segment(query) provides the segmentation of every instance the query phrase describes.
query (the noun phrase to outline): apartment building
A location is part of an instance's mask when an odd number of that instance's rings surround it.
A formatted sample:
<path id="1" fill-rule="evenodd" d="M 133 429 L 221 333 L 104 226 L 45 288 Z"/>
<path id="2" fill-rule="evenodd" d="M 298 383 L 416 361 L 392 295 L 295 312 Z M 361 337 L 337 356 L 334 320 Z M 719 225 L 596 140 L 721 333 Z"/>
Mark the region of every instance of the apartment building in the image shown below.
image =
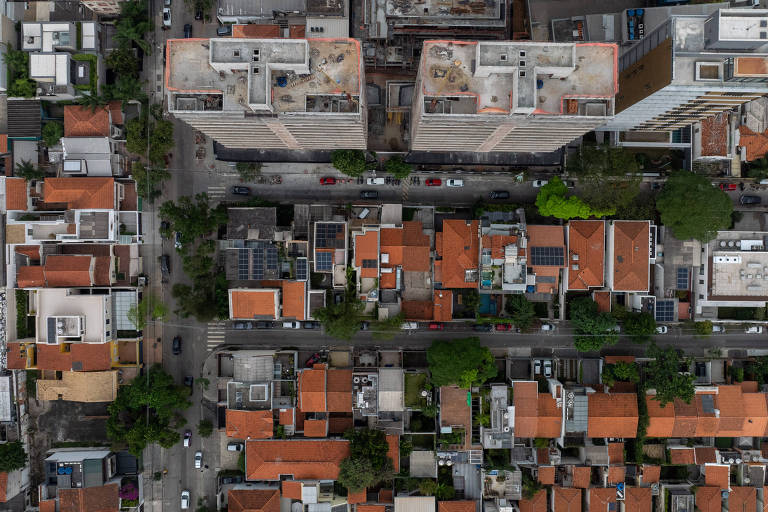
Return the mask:
<path id="1" fill-rule="evenodd" d="M 764 55 L 768 38 L 768 9 L 720 9 L 710 15 L 674 15 L 623 53 L 619 61 L 619 90 L 616 96 L 616 117 L 600 129 L 607 131 L 643 130 L 664 132 L 686 127 L 697 121 L 727 111 L 768 93 L 768 69 Z"/>
<path id="2" fill-rule="evenodd" d="M 423 46 L 413 101 L 411 137 L 413 151 L 516 152 L 541 152 L 554 151 L 585 133 L 609 121 L 614 114 L 614 96 L 617 91 L 617 45 L 598 43 L 570 43 L 426 41 Z"/>
<path id="3" fill-rule="evenodd" d="M 365 82 L 359 42 L 352 39 L 273 39 L 216 38 L 169 40 L 167 44 L 165 78 L 169 112 L 229 148 L 254 149 L 365 149 L 367 133 L 365 95 L 361 93 Z"/>

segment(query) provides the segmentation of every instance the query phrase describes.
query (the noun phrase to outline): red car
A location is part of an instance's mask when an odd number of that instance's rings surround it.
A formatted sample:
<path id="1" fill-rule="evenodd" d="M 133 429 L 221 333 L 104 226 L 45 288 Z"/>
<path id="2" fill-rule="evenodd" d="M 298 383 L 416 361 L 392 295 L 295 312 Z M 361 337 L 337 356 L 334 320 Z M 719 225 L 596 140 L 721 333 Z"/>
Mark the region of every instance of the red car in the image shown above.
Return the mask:
<path id="1" fill-rule="evenodd" d="M 495 330 L 498 331 L 509 331 L 512 329 L 512 325 L 510 324 L 505 323 L 495 324 Z"/>
<path id="2" fill-rule="evenodd" d="M 332 177 L 324 177 L 320 179 L 320 184 L 323 185 L 335 185 L 337 182 L 336 178 Z"/>
<path id="3" fill-rule="evenodd" d="M 431 330 L 442 330 L 444 329 L 444 325 L 442 323 L 438 322 L 433 322 L 429 324 L 428 329 Z"/>
<path id="4" fill-rule="evenodd" d="M 719 188 L 724 191 L 733 191 L 737 190 L 738 186 L 737 184 L 733 183 L 719 183 Z"/>
<path id="5" fill-rule="evenodd" d="M 426 186 L 441 186 L 442 184 L 442 180 L 437 178 L 430 178 L 425 181 Z"/>

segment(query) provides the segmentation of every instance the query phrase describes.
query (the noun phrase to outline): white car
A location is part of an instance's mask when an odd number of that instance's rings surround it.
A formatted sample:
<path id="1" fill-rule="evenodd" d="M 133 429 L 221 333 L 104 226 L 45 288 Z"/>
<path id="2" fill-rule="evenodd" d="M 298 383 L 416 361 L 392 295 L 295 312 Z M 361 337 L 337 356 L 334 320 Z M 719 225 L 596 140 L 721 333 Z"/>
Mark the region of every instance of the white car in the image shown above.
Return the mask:
<path id="1" fill-rule="evenodd" d="M 745 329 L 745 333 L 748 334 L 760 334 L 764 331 L 762 326 L 750 326 Z"/>
<path id="2" fill-rule="evenodd" d="M 162 11 L 163 25 L 163 27 L 168 28 L 172 27 L 171 26 L 171 9 L 168 7 L 164 7 Z"/>
<path id="3" fill-rule="evenodd" d="M 715 333 L 721 333 L 719 334 L 725 333 L 725 329 L 723 326 L 717 325 L 713 325 L 712 328 L 712 332 Z"/>
<path id="4" fill-rule="evenodd" d="M 164 0 L 164 6 L 169 7 L 171 6 L 171 0 Z"/>
<path id="5" fill-rule="evenodd" d="M 668 327 L 663 325 L 661 326 L 657 326 L 656 330 L 656 334 L 667 334 L 668 332 Z"/>
<path id="6" fill-rule="evenodd" d="M 370 185 L 383 185 L 386 183 L 385 178 L 367 178 L 366 184 Z"/>
<path id="7" fill-rule="evenodd" d="M 195 469 L 201 469 L 202 467 L 202 451 L 196 451 L 194 457 L 194 465 Z"/>
<path id="8" fill-rule="evenodd" d="M 539 360 L 535 360 L 534 363 L 534 375 L 539 375 L 541 372 L 541 361 Z"/>
<path id="9" fill-rule="evenodd" d="M 244 447 L 243 443 L 237 442 L 229 442 L 227 445 L 227 450 L 230 451 L 234 451 L 238 452 L 243 450 Z"/>
<path id="10" fill-rule="evenodd" d="M 545 360 L 543 366 L 544 372 L 544 376 L 548 378 L 552 376 L 552 361 L 550 360 Z"/>
<path id="11" fill-rule="evenodd" d="M 554 325 L 547 323 L 545 323 L 541 325 L 541 331 L 546 332 L 550 331 L 554 331 L 555 328 Z"/>
<path id="12" fill-rule="evenodd" d="M 190 505 L 190 492 L 187 490 L 183 490 L 181 493 L 181 509 L 186 510 L 184 509 L 189 509 Z"/>
<path id="13" fill-rule="evenodd" d="M 301 325 L 300 322 L 296 321 L 287 321 L 282 323 L 282 327 L 285 329 L 300 329 Z"/>
<path id="14" fill-rule="evenodd" d="M 464 186 L 463 179 L 448 179 L 446 182 L 447 187 L 462 187 Z"/>
<path id="15" fill-rule="evenodd" d="M 418 324 L 415 322 L 406 322 L 401 324 L 401 329 L 404 330 L 413 330 L 418 329 Z"/>
<path id="16" fill-rule="evenodd" d="M 542 187 L 548 183 L 548 180 L 534 180 L 532 184 L 532 185 L 534 188 L 538 188 Z"/>

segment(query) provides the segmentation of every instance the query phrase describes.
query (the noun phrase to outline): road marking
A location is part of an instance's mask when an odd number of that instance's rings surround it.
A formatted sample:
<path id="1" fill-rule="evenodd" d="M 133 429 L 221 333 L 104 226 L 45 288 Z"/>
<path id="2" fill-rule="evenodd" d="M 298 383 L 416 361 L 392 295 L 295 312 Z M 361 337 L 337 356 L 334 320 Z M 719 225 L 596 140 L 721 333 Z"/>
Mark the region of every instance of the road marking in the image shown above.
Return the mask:
<path id="1" fill-rule="evenodd" d="M 407 201 L 408 197 L 409 185 L 409 179 L 404 179 L 401 181 L 402 185 L 402 194 L 401 194 L 403 202 Z"/>
<path id="2" fill-rule="evenodd" d="M 208 186 L 207 191 L 207 195 L 211 198 L 221 198 L 226 196 L 226 192 L 227 188 L 226 186 Z"/>
<path id="3" fill-rule="evenodd" d="M 225 342 L 226 334 L 226 322 L 209 322 L 207 328 L 206 344 L 208 351 L 213 351 L 217 346 L 222 344 Z"/>

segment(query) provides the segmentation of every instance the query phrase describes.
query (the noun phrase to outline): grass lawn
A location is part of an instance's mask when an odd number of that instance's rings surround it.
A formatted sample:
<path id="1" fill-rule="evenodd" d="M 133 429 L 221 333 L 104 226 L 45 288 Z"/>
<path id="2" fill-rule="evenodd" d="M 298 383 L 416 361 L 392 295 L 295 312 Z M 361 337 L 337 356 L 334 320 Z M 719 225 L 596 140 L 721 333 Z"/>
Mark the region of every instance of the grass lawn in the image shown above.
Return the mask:
<path id="1" fill-rule="evenodd" d="M 404 377 L 405 397 L 404 395 L 405 406 L 412 408 L 422 408 L 426 406 L 426 401 L 420 394 L 423 389 L 427 379 L 426 373 L 406 373 Z"/>

